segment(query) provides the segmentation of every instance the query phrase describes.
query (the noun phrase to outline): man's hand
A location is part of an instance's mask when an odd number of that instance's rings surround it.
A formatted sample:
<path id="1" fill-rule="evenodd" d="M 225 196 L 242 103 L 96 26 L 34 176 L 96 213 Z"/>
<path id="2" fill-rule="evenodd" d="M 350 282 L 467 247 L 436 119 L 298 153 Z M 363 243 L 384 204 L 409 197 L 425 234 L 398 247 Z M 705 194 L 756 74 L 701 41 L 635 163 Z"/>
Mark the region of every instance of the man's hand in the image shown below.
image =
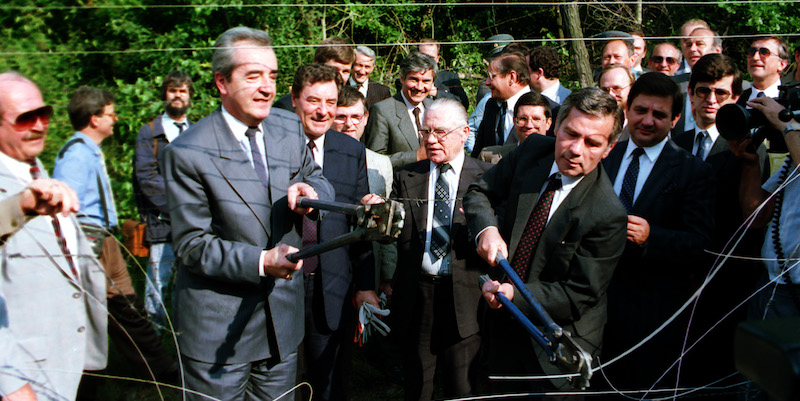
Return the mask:
<path id="1" fill-rule="evenodd" d="M 297 205 L 297 198 L 301 196 L 316 200 L 318 196 L 313 187 L 306 183 L 299 182 L 290 186 L 287 191 L 287 197 L 289 208 L 296 213 L 303 215 L 310 213 L 314 208 L 302 208 Z"/>
<path id="2" fill-rule="evenodd" d="M 391 298 L 393 290 L 391 285 L 391 281 L 385 280 L 381 280 L 380 284 L 379 285 L 379 291 L 385 294 L 386 294 L 387 300 L 387 301 L 391 301 Z"/>
<path id="3" fill-rule="evenodd" d="M 785 107 L 772 98 L 765 96 L 754 99 L 746 103 L 748 106 L 753 108 L 762 112 L 772 127 L 782 132 L 788 124 L 788 122 L 783 122 L 779 120 L 778 115 Z"/>
<path id="4" fill-rule="evenodd" d="M 495 227 L 487 227 L 478 237 L 477 252 L 490 266 L 496 266 L 496 256 L 498 252 L 507 258 L 508 256 L 508 252 L 507 245 L 499 233 L 498 229 Z"/>
<path id="5" fill-rule="evenodd" d="M 362 205 L 373 204 L 378 204 L 383 203 L 385 202 L 383 198 L 379 195 L 371 193 L 370 193 L 361 198 L 361 203 Z"/>
<path id="6" fill-rule="evenodd" d="M 505 283 L 501 284 L 499 281 L 494 280 L 488 281 L 482 286 L 482 293 L 484 298 L 492 309 L 499 309 L 502 305 L 499 299 L 495 294 L 500 292 L 506 296 L 509 300 L 513 300 L 514 294 L 514 287 L 509 283 Z"/>
<path id="7" fill-rule="evenodd" d="M 289 254 L 297 252 L 298 249 L 285 244 L 279 244 L 279 245 L 267 251 L 264 258 L 264 272 L 277 278 L 291 280 L 294 272 L 300 270 L 302 267 L 302 259 L 296 263 L 291 262 L 285 257 Z"/>
<path id="8" fill-rule="evenodd" d="M 30 384 L 25 384 L 24 386 L 12 393 L 4 395 L 2 399 L 4 401 L 36 401 L 37 397 Z"/>
<path id="9" fill-rule="evenodd" d="M 649 237 L 650 231 L 649 223 L 645 219 L 638 216 L 628 215 L 627 234 L 627 240 L 639 245 L 643 245 Z"/>
<path id="10" fill-rule="evenodd" d="M 47 215 L 52 215 L 60 213 L 66 216 L 71 213 L 79 211 L 79 202 L 76 193 L 66 184 L 60 181 L 53 179 L 39 179 L 31 182 L 22 192 L 20 198 L 20 206 L 24 214 Z"/>
<path id="11" fill-rule="evenodd" d="M 416 153 L 416 157 L 417 161 L 425 160 L 428 159 L 426 148 L 424 145 L 417 149 Z"/>
<path id="12" fill-rule="evenodd" d="M 758 165 L 759 161 L 759 157 L 757 153 L 752 153 L 747 151 L 747 148 L 751 145 L 752 141 L 752 137 L 746 136 L 747 137 L 737 140 L 728 140 L 729 149 L 737 158 L 741 160 L 743 164 Z"/>
<path id="13" fill-rule="evenodd" d="M 379 300 L 374 290 L 368 290 L 366 291 L 356 291 L 355 296 L 355 307 L 357 311 L 364 302 L 368 303 L 380 309 Z"/>

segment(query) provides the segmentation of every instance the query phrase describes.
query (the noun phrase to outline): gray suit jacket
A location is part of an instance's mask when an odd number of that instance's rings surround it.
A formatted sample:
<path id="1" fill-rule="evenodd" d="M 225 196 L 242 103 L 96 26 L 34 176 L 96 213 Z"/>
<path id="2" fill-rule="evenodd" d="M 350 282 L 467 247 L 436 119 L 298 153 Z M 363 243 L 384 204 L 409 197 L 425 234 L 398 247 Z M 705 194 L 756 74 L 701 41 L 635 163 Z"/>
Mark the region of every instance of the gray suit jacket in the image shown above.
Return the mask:
<path id="1" fill-rule="evenodd" d="M 28 381 L 41 399 L 74 399 L 83 369 L 97 370 L 105 368 L 107 352 L 106 276 L 101 266 L 94 257 L 90 246 L 73 215 L 68 219 L 78 237 L 77 250 L 71 250 L 78 267 L 79 277 L 73 275 L 55 236 L 50 216 L 27 217 L 22 215 L 17 194 L 26 186 L 0 161 L 0 230 L 0 394 L 7 394 L 18 389 Z"/>
<path id="2" fill-rule="evenodd" d="M 174 250 L 179 263 L 175 288 L 175 321 L 181 353 L 197 360 L 220 364 L 243 363 L 270 358 L 280 360 L 296 349 L 303 337 L 303 304 L 302 272 L 290 281 L 259 276 L 258 265 L 261 252 L 282 242 L 300 248 L 302 217 L 288 209 L 286 193 L 288 187 L 295 182 L 305 182 L 314 187 L 321 200 L 333 200 L 333 190 L 308 152 L 297 115 L 274 108 L 261 125 L 264 136 L 270 187 L 268 192 L 263 186 L 242 149 L 225 122 L 219 109 L 187 130 L 164 150 L 166 183 L 172 228 Z"/>
<path id="3" fill-rule="evenodd" d="M 377 103 L 370 109 L 370 114 L 365 131 L 367 147 L 377 153 L 389 155 L 394 168 L 417 161 L 416 151 L 420 146 L 416 130 L 400 93 L 396 93 L 393 97 Z M 423 102 L 424 107 L 428 108 L 433 101 L 427 98 Z"/>

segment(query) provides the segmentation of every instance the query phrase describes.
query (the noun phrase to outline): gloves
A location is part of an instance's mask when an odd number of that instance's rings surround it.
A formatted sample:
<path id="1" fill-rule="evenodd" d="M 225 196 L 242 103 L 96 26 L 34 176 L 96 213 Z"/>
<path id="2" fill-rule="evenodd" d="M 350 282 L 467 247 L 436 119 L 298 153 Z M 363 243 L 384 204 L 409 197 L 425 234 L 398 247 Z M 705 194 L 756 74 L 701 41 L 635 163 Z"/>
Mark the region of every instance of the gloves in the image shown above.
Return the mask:
<path id="1" fill-rule="evenodd" d="M 359 312 L 357 328 L 354 341 L 362 347 L 375 332 L 385 336 L 391 331 L 388 325 L 381 320 L 381 317 L 390 315 L 390 311 L 386 307 L 387 300 L 385 294 L 381 294 L 380 299 L 380 308 L 374 306 L 366 302 L 362 303 Z"/>

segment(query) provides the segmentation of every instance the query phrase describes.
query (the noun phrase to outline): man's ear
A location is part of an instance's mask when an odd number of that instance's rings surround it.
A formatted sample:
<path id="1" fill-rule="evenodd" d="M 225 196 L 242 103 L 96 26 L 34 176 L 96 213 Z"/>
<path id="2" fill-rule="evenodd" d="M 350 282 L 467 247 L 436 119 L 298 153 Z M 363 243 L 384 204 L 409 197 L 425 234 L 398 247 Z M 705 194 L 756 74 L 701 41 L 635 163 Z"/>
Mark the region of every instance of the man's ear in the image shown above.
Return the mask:
<path id="1" fill-rule="evenodd" d="M 214 81 L 221 95 L 227 95 L 226 80 L 223 75 L 223 74 L 219 72 L 215 72 L 214 75 Z"/>

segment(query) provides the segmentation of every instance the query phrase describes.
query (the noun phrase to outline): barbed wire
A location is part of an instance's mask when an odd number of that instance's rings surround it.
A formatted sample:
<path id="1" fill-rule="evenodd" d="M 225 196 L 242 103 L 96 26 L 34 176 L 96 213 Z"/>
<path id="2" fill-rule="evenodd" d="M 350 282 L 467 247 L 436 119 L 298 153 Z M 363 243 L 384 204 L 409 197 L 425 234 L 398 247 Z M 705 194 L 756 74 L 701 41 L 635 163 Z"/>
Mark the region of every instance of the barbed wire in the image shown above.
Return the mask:
<path id="1" fill-rule="evenodd" d="M 9 10 L 27 11 L 34 10 L 48 11 L 52 10 L 65 11 L 81 10 L 134 9 L 241 9 L 264 8 L 332 8 L 357 7 L 372 8 L 434 7 L 438 6 L 455 7 L 497 7 L 502 6 L 525 7 L 544 7 L 578 5 L 595 5 L 600 1 L 587 1 L 553 2 L 466 2 L 442 3 L 438 2 L 386 3 L 374 3 L 366 4 L 354 3 L 346 4 L 336 3 L 304 4 L 300 3 L 280 4 L 263 3 L 259 4 L 170 4 L 152 5 L 90 4 L 79 6 L 20 6 L 12 5 L 0 6 L 0 11 Z M 620 0 L 613 3 L 621 5 L 641 5 L 646 6 L 679 5 L 705 6 L 712 5 L 784 4 L 791 4 L 800 2 L 800 0 L 724 0 L 716 1 L 710 0 L 692 1 L 684 0 L 668 1 L 664 0 L 652 1 Z"/>

